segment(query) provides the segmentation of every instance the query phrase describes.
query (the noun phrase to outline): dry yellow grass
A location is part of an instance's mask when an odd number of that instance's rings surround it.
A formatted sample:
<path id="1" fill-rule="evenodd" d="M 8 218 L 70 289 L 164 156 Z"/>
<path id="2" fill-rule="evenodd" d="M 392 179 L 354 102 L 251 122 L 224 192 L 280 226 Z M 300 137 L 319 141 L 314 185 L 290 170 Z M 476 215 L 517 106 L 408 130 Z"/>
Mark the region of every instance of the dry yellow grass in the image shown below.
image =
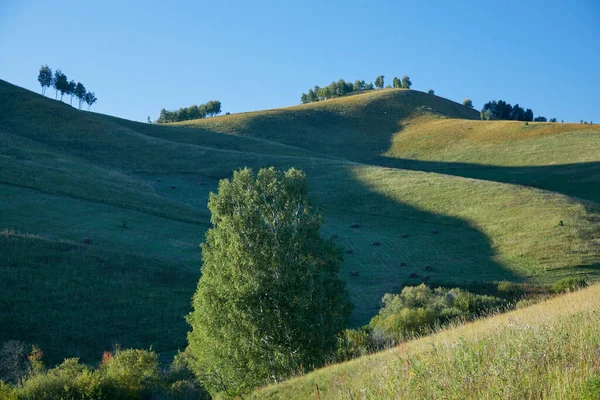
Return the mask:
<path id="1" fill-rule="evenodd" d="M 596 378 L 600 369 L 600 317 L 600 284 L 549 300 L 530 307 L 494 316 L 445 330 L 434 335 L 411 341 L 381 353 L 325 368 L 255 392 L 253 397 L 262 399 L 275 398 L 293 399 L 297 398 L 344 399 L 361 398 L 380 399 L 436 399 L 440 398 L 451 399 L 513 399 L 522 398 L 537 399 L 554 398 L 558 399 L 593 398 L 594 393 L 587 384 Z"/>

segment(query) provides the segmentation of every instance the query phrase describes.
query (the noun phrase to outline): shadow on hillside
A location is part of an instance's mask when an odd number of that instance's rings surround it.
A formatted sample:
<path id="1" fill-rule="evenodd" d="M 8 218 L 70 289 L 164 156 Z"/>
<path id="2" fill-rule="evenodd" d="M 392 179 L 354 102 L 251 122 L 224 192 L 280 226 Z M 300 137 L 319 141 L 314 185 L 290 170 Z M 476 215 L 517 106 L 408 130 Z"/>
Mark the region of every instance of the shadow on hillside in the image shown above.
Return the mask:
<path id="1" fill-rule="evenodd" d="M 503 280 L 522 281 L 526 277 L 517 275 L 500 262 L 489 237 L 464 219 L 424 211 L 410 205 L 398 202 L 365 186 L 354 174 L 351 167 L 333 167 L 329 170 L 325 170 L 295 165 L 304 169 L 310 181 L 310 190 L 316 201 L 325 211 L 326 221 L 324 235 L 335 235 L 337 243 L 353 253 L 346 255 L 340 274 L 347 282 L 355 308 L 352 318 L 352 326 L 357 327 L 367 323 L 379 310 L 381 297 L 387 293 L 398 293 L 404 286 L 425 283 L 430 285 L 461 286 L 470 285 L 474 287 L 490 282 Z M 289 165 L 279 165 L 281 169 Z"/>
<path id="2" fill-rule="evenodd" d="M 600 162 L 592 162 L 560 165 L 509 167 L 462 163 L 427 161 L 380 157 L 374 160 L 375 164 L 386 167 L 438 173 L 449 175 L 527 186 L 555 192 L 595 202 L 600 202 Z"/>

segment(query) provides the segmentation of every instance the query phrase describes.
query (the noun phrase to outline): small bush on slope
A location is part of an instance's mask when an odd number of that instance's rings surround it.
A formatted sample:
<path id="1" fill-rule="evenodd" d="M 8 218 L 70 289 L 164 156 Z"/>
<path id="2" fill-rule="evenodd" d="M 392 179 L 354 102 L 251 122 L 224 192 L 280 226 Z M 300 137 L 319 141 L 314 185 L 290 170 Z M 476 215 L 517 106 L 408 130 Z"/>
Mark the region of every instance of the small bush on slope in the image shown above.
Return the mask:
<path id="1" fill-rule="evenodd" d="M 459 318 L 468 319 L 484 311 L 489 310 L 500 305 L 502 301 L 494 297 L 479 295 L 456 288 L 450 289 L 442 288 L 430 289 L 425 283 L 415 287 L 405 287 L 399 295 L 386 294 L 382 300 L 383 306 L 378 315 L 373 318 L 369 325 L 375 332 L 379 331 L 385 340 L 397 343 L 413 336 L 429 333 L 437 326 Z"/>

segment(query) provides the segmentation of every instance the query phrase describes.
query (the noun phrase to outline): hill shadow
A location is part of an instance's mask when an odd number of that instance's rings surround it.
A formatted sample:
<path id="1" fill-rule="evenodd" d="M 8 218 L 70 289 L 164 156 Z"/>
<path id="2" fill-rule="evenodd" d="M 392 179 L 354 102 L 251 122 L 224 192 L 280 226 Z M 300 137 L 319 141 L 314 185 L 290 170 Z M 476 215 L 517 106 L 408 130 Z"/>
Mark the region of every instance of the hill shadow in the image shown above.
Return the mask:
<path id="1" fill-rule="evenodd" d="M 468 178 L 478 179 L 510 184 L 514 184 L 548 190 L 568 196 L 591 201 L 596 203 L 600 203 L 600 162 L 592 162 L 542 166 L 531 166 L 509 167 L 477 164 L 448 162 L 426 161 L 418 160 L 393 158 L 381 156 L 373 160 L 374 164 L 385 167 L 437 173 Z"/>

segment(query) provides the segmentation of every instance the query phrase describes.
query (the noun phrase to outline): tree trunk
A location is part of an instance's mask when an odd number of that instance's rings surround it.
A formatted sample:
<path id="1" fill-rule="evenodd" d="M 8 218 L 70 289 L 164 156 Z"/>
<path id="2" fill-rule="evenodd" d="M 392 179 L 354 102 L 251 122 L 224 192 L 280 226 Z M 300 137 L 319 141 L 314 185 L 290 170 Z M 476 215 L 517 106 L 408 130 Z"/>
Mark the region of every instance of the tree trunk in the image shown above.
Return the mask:
<path id="1" fill-rule="evenodd" d="M 70 105 L 71 107 L 72 105 L 73 96 L 71 94 Z"/>
<path id="2" fill-rule="evenodd" d="M 58 92 L 58 90 L 56 90 L 55 99 L 55 100 L 59 99 L 57 98 Z"/>

